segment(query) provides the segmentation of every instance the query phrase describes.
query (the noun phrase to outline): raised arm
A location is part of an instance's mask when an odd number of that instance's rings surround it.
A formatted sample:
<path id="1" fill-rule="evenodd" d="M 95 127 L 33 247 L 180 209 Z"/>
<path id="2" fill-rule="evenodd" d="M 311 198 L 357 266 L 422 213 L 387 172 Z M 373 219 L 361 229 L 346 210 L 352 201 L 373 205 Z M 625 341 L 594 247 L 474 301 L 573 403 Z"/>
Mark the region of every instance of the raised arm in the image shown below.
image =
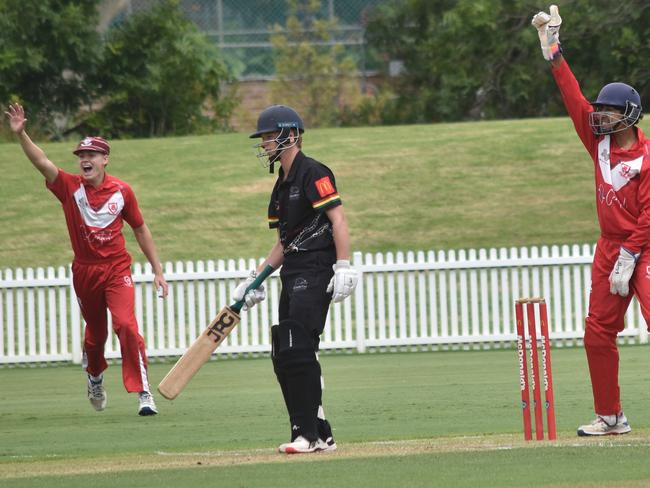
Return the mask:
<path id="1" fill-rule="evenodd" d="M 552 68 L 552 72 L 562 96 L 564 104 L 572 120 L 577 133 L 589 153 L 593 154 L 596 148 L 597 140 L 589 124 L 589 114 L 592 110 L 591 105 L 584 96 L 578 82 L 563 57 L 559 37 L 559 33 L 562 22 L 557 5 L 550 5 L 550 14 L 542 11 L 534 16 L 531 23 L 537 30 L 544 59 L 550 62 Z"/>
<path id="2" fill-rule="evenodd" d="M 25 154 L 35 167 L 46 179 L 49 184 L 54 182 L 58 174 L 58 169 L 47 157 L 43 150 L 34 143 L 27 134 L 25 129 L 27 120 L 23 108 L 20 104 L 10 104 L 8 111 L 5 111 L 9 121 L 11 129 L 17 136 Z"/>

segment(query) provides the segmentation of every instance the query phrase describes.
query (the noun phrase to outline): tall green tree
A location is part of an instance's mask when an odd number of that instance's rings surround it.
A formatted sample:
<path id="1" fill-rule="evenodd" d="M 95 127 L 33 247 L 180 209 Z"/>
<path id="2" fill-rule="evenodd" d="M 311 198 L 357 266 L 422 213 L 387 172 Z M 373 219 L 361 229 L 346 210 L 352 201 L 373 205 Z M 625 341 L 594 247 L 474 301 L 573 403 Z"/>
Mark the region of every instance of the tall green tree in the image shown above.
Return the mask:
<path id="1" fill-rule="evenodd" d="M 518 117 L 564 113 L 558 92 L 550 76 L 548 64 L 541 59 L 537 34 L 529 24 L 534 13 L 548 5 L 533 6 L 527 0 L 442 0 L 433 2 L 426 0 L 394 0 L 374 10 L 368 28 L 369 42 L 378 46 L 388 58 L 404 62 L 404 73 L 392 82 L 398 97 L 395 122 L 424 122 L 442 120 Z M 641 0 L 621 0 L 614 2 L 584 0 L 558 1 L 563 21 L 560 37 L 566 57 L 580 81 L 587 96 L 595 96 L 599 87 L 608 82 L 618 80 L 635 85 L 650 106 L 649 65 L 643 61 L 650 53 L 650 4 Z"/>
<path id="2" fill-rule="evenodd" d="M 12 100 L 19 101 L 25 105 L 32 127 L 56 135 L 62 130 L 71 114 L 76 113 L 80 105 L 89 101 L 88 76 L 95 71 L 99 58 L 101 40 L 95 29 L 98 20 L 97 9 L 100 0 L 0 0 L 0 105 Z"/>
<path id="3" fill-rule="evenodd" d="M 227 128 L 231 114 L 237 102 L 232 90 L 227 90 L 226 85 L 233 82 L 221 58 L 219 51 L 195 25 L 185 18 L 177 0 L 163 0 L 150 10 L 130 17 L 107 33 L 102 59 L 95 82 L 97 99 L 103 102 L 102 107 L 85 119 L 82 125 L 112 137 L 146 137 L 203 132 Z"/>
<path id="4" fill-rule="evenodd" d="M 277 77 L 272 86 L 272 98 L 277 103 L 283 103 L 293 106 L 303 114 L 308 125 L 312 127 L 338 125 L 343 107 L 357 104 L 360 93 L 357 68 L 354 60 L 346 54 L 342 45 L 331 43 L 332 38 L 331 33 L 337 23 L 336 19 L 323 18 L 317 14 L 322 11 L 322 0 L 288 0 L 288 16 L 285 28 L 276 25 L 275 31 L 271 38 L 273 46 L 273 60 Z"/>
<path id="5" fill-rule="evenodd" d="M 632 85 L 639 91 L 646 109 L 650 109 L 650 65 L 647 61 L 650 56 L 650 3 L 644 0 L 619 0 L 615 2 L 601 1 L 578 0 L 574 2 L 563 1 L 560 5 L 560 12 L 563 17 L 564 32 L 560 34 L 567 59 L 576 73 L 585 91 L 594 98 L 604 84 L 615 81 L 622 81 Z"/>

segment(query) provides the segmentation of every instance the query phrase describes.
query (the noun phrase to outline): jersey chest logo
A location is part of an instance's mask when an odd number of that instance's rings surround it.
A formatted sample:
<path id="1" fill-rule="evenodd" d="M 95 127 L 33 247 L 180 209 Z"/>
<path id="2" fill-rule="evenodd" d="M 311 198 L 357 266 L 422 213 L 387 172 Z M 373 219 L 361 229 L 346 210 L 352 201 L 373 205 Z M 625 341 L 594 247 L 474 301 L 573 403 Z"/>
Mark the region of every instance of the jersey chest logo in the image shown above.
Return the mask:
<path id="1" fill-rule="evenodd" d="M 297 186 L 291 186 L 289 192 L 289 199 L 290 201 L 299 200 L 301 195 L 300 188 Z"/>
<path id="2" fill-rule="evenodd" d="M 114 193 L 110 197 L 99 210 L 95 211 L 90 205 L 88 201 L 84 186 L 82 184 L 74 194 L 75 201 L 84 222 L 87 226 L 102 229 L 107 227 L 115 221 L 124 207 L 124 198 L 122 194 L 119 190 Z"/>
<path id="3" fill-rule="evenodd" d="M 600 172 L 603 178 L 604 182 L 611 185 L 614 191 L 617 191 L 624 187 L 630 180 L 639 175 L 644 157 L 643 155 L 633 160 L 621 162 L 613 168 L 611 168 L 610 151 L 610 136 L 606 136 L 598 143 L 598 160 Z"/>

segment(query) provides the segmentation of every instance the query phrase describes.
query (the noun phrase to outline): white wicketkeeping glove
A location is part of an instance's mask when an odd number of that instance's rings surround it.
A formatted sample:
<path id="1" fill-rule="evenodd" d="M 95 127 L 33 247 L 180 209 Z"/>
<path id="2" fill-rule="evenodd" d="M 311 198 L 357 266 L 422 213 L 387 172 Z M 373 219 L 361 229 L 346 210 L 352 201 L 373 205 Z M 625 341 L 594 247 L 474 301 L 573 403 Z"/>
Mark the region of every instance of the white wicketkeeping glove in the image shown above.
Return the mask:
<path id="1" fill-rule="evenodd" d="M 629 283 L 634 271 L 636 263 L 641 253 L 634 254 L 621 246 L 619 256 L 609 277 L 610 287 L 610 292 L 624 297 L 629 294 Z"/>
<path id="2" fill-rule="evenodd" d="M 329 283 L 326 291 L 333 294 L 332 299 L 333 302 L 341 302 L 350 295 L 356 286 L 358 281 L 358 274 L 356 269 L 350 267 L 350 262 L 347 260 L 337 260 L 336 264 L 333 265 L 334 274 Z"/>
<path id="3" fill-rule="evenodd" d="M 251 308 L 262 301 L 266 298 L 266 292 L 263 284 L 257 288 L 251 290 L 246 293 L 246 289 L 250 286 L 257 276 L 256 270 L 252 270 L 247 278 L 235 288 L 232 297 L 234 301 L 240 301 L 243 299 L 245 303 L 241 309 L 245 311 Z"/>
<path id="4" fill-rule="evenodd" d="M 533 26 L 537 29 L 543 56 L 547 61 L 551 61 L 557 58 L 561 53 L 559 38 L 559 32 L 562 21 L 557 5 L 550 5 L 550 14 L 541 11 L 534 16 L 531 22 Z"/>

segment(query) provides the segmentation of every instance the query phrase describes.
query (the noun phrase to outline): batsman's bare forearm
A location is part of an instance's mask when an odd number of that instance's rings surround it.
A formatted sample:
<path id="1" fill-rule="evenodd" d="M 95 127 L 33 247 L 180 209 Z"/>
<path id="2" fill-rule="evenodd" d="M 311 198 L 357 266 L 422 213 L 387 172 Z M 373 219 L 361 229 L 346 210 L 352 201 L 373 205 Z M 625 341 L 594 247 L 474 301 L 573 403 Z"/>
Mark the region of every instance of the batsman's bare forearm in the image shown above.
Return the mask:
<path id="1" fill-rule="evenodd" d="M 340 205 L 326 211 L 328 217 L 332 224 L 333 236 L 334 242 L 336 249 L 337 260 L 350 260 L 350 245 L 349 232 L 347 220 L 342 206 Z"/>
<path id="2" fill-rule="evenodd" d="M 34 166 L 46 179 L 49 184 L 54 182 L 58 174 L 58 169 L 47 157 L 43 150 L 34 143 L 24 129 L 17 136 L 24 153 Z"/>
<path id="3" fill-rule="evenodd" d="M 283 263 L 284 259 L 284 253 L 282 244 L 278 236 L 278 239 L 273 247 L 268 254 L 264 261 L 258 266 L 257 271 L 258 273 L 264 270 L 268 264 L 270 266 L 274 269 L 278 269 Z"/>

